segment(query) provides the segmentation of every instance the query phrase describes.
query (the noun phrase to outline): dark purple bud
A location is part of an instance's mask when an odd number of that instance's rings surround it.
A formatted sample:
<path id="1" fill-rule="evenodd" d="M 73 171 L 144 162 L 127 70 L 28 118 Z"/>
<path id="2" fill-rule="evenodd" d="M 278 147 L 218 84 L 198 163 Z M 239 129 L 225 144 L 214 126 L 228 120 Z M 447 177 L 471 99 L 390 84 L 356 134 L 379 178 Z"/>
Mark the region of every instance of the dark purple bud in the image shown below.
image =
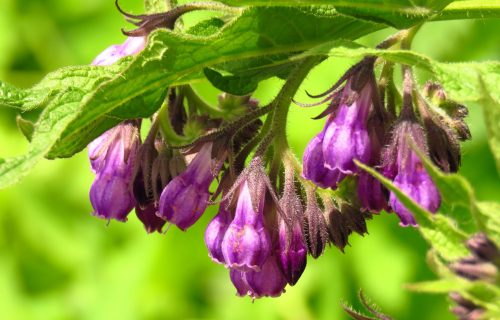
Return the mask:
<path id="1" fill-rule="evenodd" d="M 208 250 L 208 254 L 214 262 L 222 264 L 226 264 L 224 258 L 222 251 L 222 242 L 227 229 L 232 220 L 231 212 L 229 210 L 225 201 L 220 203 L 219 211 L 217 214 L 209 224 L 206 229 L 205 234 L 204 240 Z"/>
<path id="2" fill-rule="evenodd" d="M 313 258 L 318 258 L 323 252 L 328 241 L 328 232 L 325 219 L 321 210 L 318 205 L 314 191 L 308 190 L 306 209 L 304 213 L 305 218 L 304 233 L 309 252 Z"/>
<path id="3" fill-rule="evenodd" d="M 477 259 L 471 258 L 473 259 L 463 259 L 454 263 L 450 264 L 450 269 L 459 275 L 470 280 L 482 280 L 493 283 L 495 282 L 498 276 L 498 270 L 494 264 L 487 262 L 483 262 Z"/>
<path id="4" fill-rule="evenodd" d="M 358 193 L 358 198 L 361 204 L 362 208 L 371 212 L 376 213 L 388 209 L 388 192 L 382 185 L 378 180 L 371 175 L 365 172 L 362 172 L 359 174 L 357 191 Z"/>
<path id="5" fill-rule="evenodd" d="M 483 233 L 477 233 L 470 238 L 467 242 L 467 247 L 471 250 L 473 254 L 482 259 L 488 261 L 495 262 L 500 259 L 500 252 L 496 245 Z"/>
<path id="6" fill-rule="evenodd" d="M 156 188 L 157 180 L 153 178 L 153 174 L 152 176 L 154 162 L 158 156 L 158 152 L 154 146 L 154 140 L 149 142 L 147 138 L 146 140 L 139 148 L 132 175 L 133 185 L 133 192 L 137 203 L 140 207 L 144 208 L 154 201 L 154 189 Z"/>
<path id="7" fill-rule="evenodd" d="M 438 119 L 434 119 L 429 116 L 424 117 L 424 123 L 427 134 L 430 157 L 437 166 L 445 172 L 457 172 L 461 162 L 461 151 L 459 142 L 455 132 L 454 132 Z"/>
<path id="8" fill-rule="evenodd" d="M 450 299 L 454 302 L 463 307 L 467 308 L 469 311 L 474 309 L 479 308 L 478 306 L 471 301 L 465 298 L 457 292 L 450 292 L 449 295 Z"/>
<path id="9" fill-rule="evenodd" d="M 278 266 L 277 257 L 274 255 L 269 255 L 260 271 L 251 271 L 245 272 L 245 278 L 250 290 L 249 294 L 252 298 L 271 297 L 278 297 L 283 293 L 287 283 L 286 278 Z"/>
<path id="10" fill-rule="evenodd" d="M 135 54 L 143 50 L 146 44 L 146 37 L 129 37 L 123 44 L 119 45 L 113 45 L 109 47 L 102 52 L 93 60 L 92 65 L 111 65 L 118 61 L 120 58 L 131 55 Z"/>
<path id="11" fill-rule="evenodd" d="M 271 250 L 271 243 L 270 236 L 264 225 L 264 217 L 263 215 L 265 196 L 260 197 L 257 204 L 253 205 L 250 188 L 246 180 L 241 186 L 234 217 L 225 234 L 222 244 L 222 250 L 225 262 L 228 267 L 244 271 L 254 270 L 259 271 L 269 255 Z M 262 195 L 265 195 L 265 185 L 261 184 L 259 187 Z"/>
<path id="12" fill-rule="evenodd" d="M 220 165 L 214 170 L 211 155 L 212 144 L 208 143 L 203 145 L 185 171 L 168 183 L 161 194 L 160 199 L 158 216 L 174 224 L 179 228 L 184 231 L 195 223 L 201 216 L 208 206 L 209 192 L 209 186 L 220 169 Z"/>
<path id="13" fill-rule="evenodd" d="M 135 207 L 136 214 L 139 219 L 143 224 L 145 228 L 148 233 L 153 233 L 156 231 L 160 233 L 162 232 L 162 229 L 166 222 L 160 218 L 156 215 L 158 208 L 153 204 L 155 203 L 151 203 L 144 208 L 137 206 Z"/>
<path id="14" fill-rule="evenodd" d="M 326 215 L 328 231 L 330 241 L 338 248 L 343 252 L 347 244 L 349 244 L 348 239 L 352 231 L 348 226 L 345 217 L 335 206 L 331 206 L 327 208 Z"/>
<path id="15" fill-rule="evenodd" d="M 383 171 L 384 175 L 393 180 L 395 185 L 421 206 L 427 210 L 433 213 L 437 211 L 440 205 L 440 196 L 437 188 L 416 153 L 412 150 L 409 140 L 413 141 L 415 147 L 419 148 L 422 152 L 427 153 L 427 147 L 425 135 L 422 127 L 418 123 L 414 117 L 401 119 L 395 126 L 391 143 L 384 151 L 383 158 Z M 392 208 L 399 217 L 401 221 L 401 226 L 417 225 L 412 213 L 398 200 L 394 193 L 391 192 L 389 201 Z"/>
<path id="16" fill-rule="evenodd" d="M 90 198 L 94 211 L 94 215 L 106 219 L 115 219 L 121 221 L 125 221 L 128 214 L 133 208 L 135 204 L 135 200 L 131 191 L 132 170 L 139 146 L 139 132 L 138 123 L 134 121 L 126 121 L 111 129 L 89 144 L 89 155 L 93 171 L 97 174 L 90 190 Z"/>
<path id="17" fill-rule="evenodd" d="M 287 282 L 291 285 L 295 285 L 305 269 L 307 261 L 307 248 L 303 234 L 301 220 L 297 220 L 293 223 L 292 230 L 287 230 L 289 229 L 284 220 L 281 220 L 279 226 L 278 249 L 278 262 L 281 269 L 286 278 Z"/>
<path id="18" fill-rule="evenodd" d="M 325 128 L 324 140 L 322 145 L 324 158 L 326 167 L 332 170 L 339 170 L 345 174 L 352 174 L 360 171 L 353 161 L 355 159 L 367 164 L 371 157 L 372 150 L 367 125 L 368 116 L 372 103 L 372 87 L 370 83 L 366 83 L 362 90 L 355 96 L 357 97 L 350 106 L 345 102 L 341 103 L 333 121 L 329 122 Z M 343 96 L 350 96 L 353 94 L 351 90 L 351 83 L 349 80 L 344 89 Z"/>
<path id="19" fill-rule="evenodd" d="M 323 188 L 331 188 L 335 189 L 340 181 L 344 179 L 345 175 L 339 170 L 332 170 L 325 167 L 325 163 L 323 155 L 323 150 L 322 146 L 323 144 L 324 130 L 320 133 L 309 142 L 303 155 L 303 177 L 313 182 L 317 185 Z M 332 121 L 328 120 L 327 124 Z"/>

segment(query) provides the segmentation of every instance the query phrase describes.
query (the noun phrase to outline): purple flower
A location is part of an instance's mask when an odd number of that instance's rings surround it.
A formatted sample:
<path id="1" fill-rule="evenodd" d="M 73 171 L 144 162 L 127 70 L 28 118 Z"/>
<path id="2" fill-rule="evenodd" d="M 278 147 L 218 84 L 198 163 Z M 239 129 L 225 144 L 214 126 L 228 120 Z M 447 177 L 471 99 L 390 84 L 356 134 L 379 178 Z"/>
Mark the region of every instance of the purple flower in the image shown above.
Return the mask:
<path id="1" fill-rule="evenodd" d="M 278 259 L 278 263 L 288 283 L 293 286 L 299 279 L 305 269 L 307 260 L 307 248 L 302 231 L 302 226 L 299 220 L 296 220 L 293 224 L 293 228 L 289 231 L 287 226 L 284 220 L 281 220 L 279 224 L 278 248 L 277 253 Z"/>
<path id="2" fill-rule="evenodd" d="M 242 297 L 251 294 L 251 289 L 246 280 L 246 272 L 231 268 L 230 271 L 230 278 L 233 284 L 237 291 L 237 295 Z"/>
<path id="3" fill-rule="evenodd" d="M 359 175 L 357 191 L 358 191 L 358 197 L 361 204 L 362 208 L 367 210 L 371 212 L 378 212 L 388 209 L 388 195 L 387 191 L 378 180 L 371 175 L 365 172 L 361 172 Z"/>
<path id="4" fill-rule="evenodd" d="M 346 176 L 338 170 L 332 170 L 325 167 L 323 152 L 323 139 L 325 130 L 323 130 L 309 142 L 303 155 L 303 177 L 313 182 L 323 188 L 336 188 L 337 184 Z M 331 122 L 330 117 L 325 128 Z"/>
<path id="5" fill-rule="evenodd" d="M 367 126 L 368 115 L 371 108 L 372 90 L 370 82 L 367 82 L 353 103 L 349 105 L 345 102 L 341 102 L 333 120 L 326 125 L 322 146 L 324 159 L 325 167 L 334 170 L 338 170 L 345 174 L 350 174 L 357 173 L 359 170 L 352 160 L 356 159 L 366 164 L 370 160 L 372 149 L 371 151 L 370 139 Z M 348 81 L 343 92 L 344 100 L 348 100 L 347 97 L 353 94 L 351 91 L 351 81 Z"/>
<path id="6" fill-rule="evenodd" d="M 212 143 L 206 143 L 201 148 L 185 171 L 170 181 L 163 190 L 160 197 L 158 216 L 174 224 L 179 228 L 184 231 L 195 223 L 201 216 L 208 206 L 208 201 L 210 196 L 209 187 L 220 169 L 220 165 L 215 165 L 211 158 L 212 148 Z"/>
<path id="7" fill-rule="evenodd" d="M 270 255 L 266 260 L 260 271 L 249 271 L 245 273 L 245 279 L 250 289 L 249 294 L 252 298 L 269 297 L 277 297 L 282 294 L 287 283 L 287 279 L 280 269 L 278 265 L 277 257 L 274 255 Z"/>
<path id="8" fill-rule="evenodd" d="M 232 220 L 231 212 L 229 210 L 226 206 L 227 205 L 225 201 L 222 201 L 218 213 L 209 224 L 205 232 L 205 243 L 207 247 L 209 255 L 213 261 L 217 263 L 224 264 L 225 262 L 222 251 L 222 241 L 228 227 Z"/>
<path id="9" fill-rule="evenodd" d="M 142 37 L 129 37 L 123 44 L 119 45 L 113 45 L 109 47 L 102 52 L 93 60 L 92 65 L 111 65 L 118 61 L 120 58 L 131 55 L 135 54 L 143 50 L 146 44 L 146 38 Z"/>
<path id="10" fill-rule="evenodd" d="M 145 228 L 148 233 L 152 233 L 156 231 L 161 233 L 162 229 L 166 222 L 162 219 L 157 216 L 156 213 L 158 210 L 157 206 L 153 203 L 149 203 L 145 208 L 140 207 L 142 206 L 137 205 L 135 209 L 136 214 L 139 219 L 143 224 Z"/>
<path id="11" fill-rule="evenodd" d="M 423 129 L 413 116 L 402 118 L 396 125 L 394 130 L 391 144 L 384 150 L 383 159 L 384 173 L 388 178 L 393 179 L 395 185 L 421 206 L 433 213 L 437 211 L 440 205 L 440 196 L 438 190 L 427 172 L 420 159 L 412 149 L 408 140 L 410 139 L 414 142 L 415 146 L 425 153 L 427 153 L 427 148 L 425 134 Z M 403 226 L 411 225 L 416 226 L 417 224 L 412 214 L 397 198 L 395 194 L 391 192 L 389 201 L 392 208 L 399 217 Z"/>
<path id="12" fill-rule="evenodd" d="M 287 283 L 286 278 L 280 269 L 278 265 L 277 257 L 274 255 L 269 255 L 260 271 L 243 271 L 236 269 L 230 269 L 230 277 L 233 284 L 237 290 L 237 295 L 241 296 L 245 296 L 247 295 L 254 299 L 264 297 L 278 297 L 283 293 Z"/>
<path id="13" fill-rule="evenodd" d="M 94 182 L 91 187 L 90 192 L 90 198 L 94 211 L 94 215 L 106 219 L 115 219 L 121 221 L 125 221 L 128 214 L 136 204 L 131 189 L 131 183 L 132 169 L 139 146 L 139 129 L 136 121 L 126 121 L 111 129 L 95 140 L 89 146 L 89 154 L 92 169 L 96 175 Z"/>
<path id="14" fill-rule="evenodd" d="M 270 236 L 264 225 L 264 215 L 263 217 L 265 188 L 263 184 L 256 187 L 262 190 L 256 190 L 262 195 L 256 205 L 252 201 L 251 192 L 248 182 L 244 181 L 241 187 L 235 212 L 235 216 L 228 228 L 222 242 L 222 252 L 227 266 L 231 268 L 246 271 L 252 270 L 259 271 L 269 255 L 271 250 L 271 243 Z"/>

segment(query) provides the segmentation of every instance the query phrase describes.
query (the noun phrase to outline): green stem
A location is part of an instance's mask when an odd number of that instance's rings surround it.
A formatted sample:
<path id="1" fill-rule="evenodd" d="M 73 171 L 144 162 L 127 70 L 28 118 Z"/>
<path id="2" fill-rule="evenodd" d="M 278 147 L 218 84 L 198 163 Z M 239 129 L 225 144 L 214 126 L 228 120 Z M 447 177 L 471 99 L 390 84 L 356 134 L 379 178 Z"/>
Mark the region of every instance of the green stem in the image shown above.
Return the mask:
<path id="1" fill-rule="evenodd" d="M 181 145 L 186 144 L 190 141 L 182 136 L 177 134 L 171 124 L 170 119 L 168 108 L 168 104 L 165 100 L 158 112 L 156 120 L 159 124 L 161 131 L 165 141 L 169 145 Z"/>
<path id="2" fill-rule="evenodd" d="M 288 112 L 294 96 L 299 87 L 309 72 L 322 58 L 313 56 L 305 59 L 300 63 L 290 75 L 275 100 L 275 104 L 274 113 L 272 121 L 272 126 L 277 138 L 275 138 L 277 151 L 277 156 L 289 147 L 286 136 L 286 129 Z"/>

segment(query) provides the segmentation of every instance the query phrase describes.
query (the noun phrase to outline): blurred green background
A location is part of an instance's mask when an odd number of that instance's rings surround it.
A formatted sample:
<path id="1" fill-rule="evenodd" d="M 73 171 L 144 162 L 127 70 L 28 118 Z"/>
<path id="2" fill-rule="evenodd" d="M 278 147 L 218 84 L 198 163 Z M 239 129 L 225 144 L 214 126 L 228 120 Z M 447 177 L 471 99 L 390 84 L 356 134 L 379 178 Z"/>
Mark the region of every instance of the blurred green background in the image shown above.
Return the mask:
<path id="1" fill-rule="evenodd" d="M 414 294 L 405 290 L 402 284 L 434 278 L 425 262 L 426 245 L 415 229 L 399 227 L 395 215 L 384 214 L 369 222 L 369 236 L 353 236 L 345 254 L 332 247 L 318 260 L 309 259 L 307 269 L 297 285 L 289 288 L 281 298 L 254 301 L 236 297 L 226 269 L 209 261 L 203 240 L 204 229 L 214 213 L 213 208 L 186 234 L 172 227 L 165 235 L 147 235 L 133 213 L 126 224 L 112 222 L 108 227 L 105 221 L 92 217 L 88 193 L 92 178 L 85 151 L 70 159 L 43 162 L 19 185 L 0 192 L 0 319 L 193 319 L 200 318 L 223 319 L 347 319 L 338 302 L 343 300 L 356 304 L 356 291 L 361 288 L 389 314 L 398 319 L 452 319 L 445 297 Z M 71 64 L 87 64 L 109 44 L 123 42 L 120 27 L 130 28 L 115 9 L 112 0 L 2 0 L 0 15 L 0 79 L 22 87 L 31 86 L 52 70 Z M 415 49 L 441 61 L 459 61 L 500 59 L 499 20 L 432 22 L 423 27 L 414 44 Z M 500 182 L 487 144 L 482 112 L 479 105 L 469 105 L 469 122 L 474 139 L 463 145 L 463 174 L 474 184 L 480 200 L 500 200 Z M 322 127 L 322 121 L 308 120 L 320 110 L 293 107 L 289 125 L 291 143 L 300 156 L 309 139 Z M 297 100 L 305 101 L 304 88 L 316 93 L 329 87 L 353 61 L 337 59 L 330 59 L 314 70 L 303 85 Z M 5 157 L 20 154 L 26 150 L 27 143 L 16 129 L 13 110 L 0 110 L 0 156 Z M 271 100 L 282 82 L 272 78 L 262 83 L 255 95 L 264 102 Z M 209 101 L 215 102 L 217 92 L 206 83 L 198 83 L 195 88 Z M 142 13 L 141 0 L 122 0 L 122 6 L 131 12 Z M 391 32 L 386 30 L 361 39 L 364 44 L 375 44 Z M 195 21 L 199 16 L 191 14 L 186 20 Z"/>

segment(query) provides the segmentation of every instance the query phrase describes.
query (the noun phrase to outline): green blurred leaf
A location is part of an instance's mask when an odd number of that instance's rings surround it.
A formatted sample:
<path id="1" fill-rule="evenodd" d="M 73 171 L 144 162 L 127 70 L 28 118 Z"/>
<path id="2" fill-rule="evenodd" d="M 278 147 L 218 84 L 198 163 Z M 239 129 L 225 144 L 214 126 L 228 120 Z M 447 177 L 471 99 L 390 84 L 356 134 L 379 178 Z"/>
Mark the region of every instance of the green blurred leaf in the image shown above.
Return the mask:
<path id="1" fill-rule="evenodd" d="M 6 161 L 0 168 L 0 187 L 14 183 L 45 155 L 50 158 L 68 157 L 84 148 L 90 141 L 122 119 L 128 118 L 147 117 L 159 107 L 168 86 L 191 81 L 200 77 L 203 68 L 242 59 L 261 58 L 260 65 L 270 64 L 266 56 L 281 54 L 283 59 L 293 52 L 308 50 L 319 43 L 340 38 L 354 39 L 383 27 L 373 23 L 361 21 L 340 15 L 330 10 L 311 10 L 280 8 L 250 8 L 245 10 L 228 26 L 212 37 L 183 36 L 167 30 L 158 30 L 150 36 L 148 47 L 140 54 L 132 58 L 123 59 L 117 66 L 104 68 L 94 67 L 83 67 L 63 69 L 49 75 L 38 85 L 28 91 L 33 101 L 14 101 L 26 107 L 43 103 L 47 105 L 37 123 L 31 146 L 27 155 Z M 44 95 L 32 95 L 33 91 L 43 88 Z M 80 73 L 80 78 L 75 77 L 74 73 Z"/>
<path id="2" fill-rule="evenodd" d="M 488 141 L 494 157 L 495 157 L 497 165 L 497 169 L 500 175 L 500 101 L 495 98 L 495 92 L 491 92 L 489 89 L 492 84 L 488 85 L 488 81 L 494 81 L 493 83 L 497 88 L 496 93 L 498 93 L 500 85 L 500 74 L 497 74 L 499 78 L 495 79 L 488 77 L 480 78 L 481 90 L 485 98 L 481 101 L 483 106 L 483 111 L 485 115 L 485 120 L 487 125 L 488 135 Z"/>
<path id="3" fill-rule="evenodd" d="M 484 226 L 486 233 L 490 239 L 496 243 L 497 247 L 500 247 L 500 203 L 496 202 L 475 202 L 476 208 L 478 212 L 478 216 Z"/>

